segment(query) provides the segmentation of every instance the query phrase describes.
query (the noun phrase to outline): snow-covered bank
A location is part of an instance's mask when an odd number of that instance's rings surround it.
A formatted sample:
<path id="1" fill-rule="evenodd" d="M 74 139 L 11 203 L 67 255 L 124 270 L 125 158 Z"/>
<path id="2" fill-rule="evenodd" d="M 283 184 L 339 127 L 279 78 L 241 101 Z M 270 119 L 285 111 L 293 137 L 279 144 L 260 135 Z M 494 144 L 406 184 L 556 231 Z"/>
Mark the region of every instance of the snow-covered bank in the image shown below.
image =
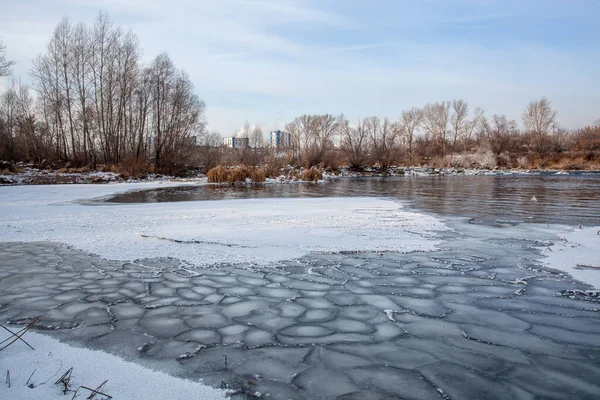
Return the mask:
<path id="1" fill-rule="evenodd" d="M 198 182 L 174 181 L 165 181 L 122 183 L 93 184 L 79 185 L 30 185 L 13 187 L 5 186 L 0 186 L 0 206 L 5 207 L 6 212 L 13 211 L 15 206 L 59 205 L 59 204 L 105 197 L 124 192 L 169 187 L 197 185 L 205 183 L 205 180 Z"/>
<path id="2" fill-rule="evenodd" d="M 433 217 L 404 210 L 398 202 L 373 198 L 348 198 L 233 200 L 199 202 L 90 206 L 72 202 L 97 196 L 105 196 L 117 190 L 137 189 L 149 184 L 113 185 L 0 187 L 0 205 L 3 211 L 0 217 L 0 241 L 32 241 L 47 240 L 69 244 L 79 249 L 111 259 L 130 260 L 151 257 L 175 257 L 196 265 L 203 265 L 222 262 L 243 262 L 262 263 L 298 257 L 311 252 L 368 251 L 431 251 L 439 241 L 435 234 L 447 229 L 443 222 Z"/>
<path id="3" fill-rule="evenodd" d="M 38 399 L 60 399 L 71 398 L 73 394 L 64 395 L 60 385 L 54 384 L 69 368 L 73 367 L 70 389 L 76 390 L 80 385 L 95 389 L 104 381 L 108 380 L 102 392 L 112 396 L 116 399 L 168 399 L 177 400 L 192 399 L 215 400 L 226 399 L 226 392 L 195 382 L 174 377 L 161 372 L 153 371 L 104 352 L 70 346 L 53 338 L 28 331 L 24 337 L 36 350 L 31 350 L 24 343 L 17 341 L 0 353 L 0 371 L 10 371 L 10 385 L 0 385 L 0 398 L 13 400 Z M 84 390 L 79 398 L 86 398 L 92 393 Z M 0 340 L 7 338 L 7 332 L 1 331 Z M 21 327 L 14 327 L 13 331 L 18 331 Z"/>
<path id="4" fill-rule="evenodd" d="M 548 267 L 566 272 L 578 280 L 585 282 L 593 286 L 597 289 L 600 289 L 600 227 L 591 227 L 580 229 L 570 229 L 557 234 L 558 239 L 553 246 L 542 251 L 547 257 L 544 261 Z"/>

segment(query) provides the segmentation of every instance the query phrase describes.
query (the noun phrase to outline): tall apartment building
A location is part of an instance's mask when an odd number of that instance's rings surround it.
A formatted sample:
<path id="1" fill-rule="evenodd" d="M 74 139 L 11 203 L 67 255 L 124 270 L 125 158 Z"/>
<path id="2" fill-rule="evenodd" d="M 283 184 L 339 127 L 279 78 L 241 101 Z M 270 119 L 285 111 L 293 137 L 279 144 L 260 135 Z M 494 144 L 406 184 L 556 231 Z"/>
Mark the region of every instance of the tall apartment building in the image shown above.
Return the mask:
<path id="1" fill-rule="evenodd" d="M 278 130 L 270 132 L 270 141 L 271 147 L 278 149 L 289 148 L 291 145 L 291 133 L 285 132 Z"/>
<path id="2" fill-rule="evenodd" d="M 224 145 L 231 148 L 239 148 L 248 147 L 249 145 L 249 138 L 239 137 L 226 137 L 228 138 L 224 138 Z"/>

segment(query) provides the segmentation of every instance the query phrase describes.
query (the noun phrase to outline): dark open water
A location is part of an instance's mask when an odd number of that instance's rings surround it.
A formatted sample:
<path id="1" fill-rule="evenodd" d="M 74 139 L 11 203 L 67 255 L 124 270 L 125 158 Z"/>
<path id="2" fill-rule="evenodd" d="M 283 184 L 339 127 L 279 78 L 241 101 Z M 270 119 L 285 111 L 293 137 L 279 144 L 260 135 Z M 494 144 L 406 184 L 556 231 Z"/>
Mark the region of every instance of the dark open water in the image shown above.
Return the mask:
<path id="1" fill-rule="evenodd" d="M 119 203 L 164 202 L 259 198 L 372 196 L 379 197 L 390 197 L 406 201 L 410 206 L 427 212 L 448 216 L 462 216 L 472 218 L 474 222 L 490 224 L 501 222 L 525 222 L 600 225 L 600 174 L 572 174 L 564 175 L 471 176 L 411 176 L 380 178 L 346 178 L 330 180 L 318 184 L 310 183 L 245 185 L 214 185 L 165 188 L 119 194 L 107 201 Z"/>

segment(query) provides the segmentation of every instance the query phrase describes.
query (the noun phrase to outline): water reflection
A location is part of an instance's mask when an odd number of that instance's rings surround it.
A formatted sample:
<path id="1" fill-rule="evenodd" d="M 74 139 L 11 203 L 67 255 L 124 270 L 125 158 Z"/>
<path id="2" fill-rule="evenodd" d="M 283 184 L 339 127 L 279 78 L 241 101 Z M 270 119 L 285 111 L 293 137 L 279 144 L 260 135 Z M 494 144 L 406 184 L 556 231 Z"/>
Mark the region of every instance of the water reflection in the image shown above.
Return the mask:
<path id="1" fill-rule="evenodd" d="M 110 202 L 131 203 L 193 201 L 274 198 L 323 197 L 338 197 L 359 196 L 390 197 L 402 200 L 416 208 L 437 214 L 469 217 L 478 223 L 516 223 L 526 221 L 532 222 L 600 225 L 600 174 L 578 174 L 567 176 L 563 175 L 489 176 L 423 176 L 351 178 L 331 180 L 319 184 L 307 183 L 229 186 L 212 185 L 188 187 L 164 188 L 120 194 L 108 200 Z"/>

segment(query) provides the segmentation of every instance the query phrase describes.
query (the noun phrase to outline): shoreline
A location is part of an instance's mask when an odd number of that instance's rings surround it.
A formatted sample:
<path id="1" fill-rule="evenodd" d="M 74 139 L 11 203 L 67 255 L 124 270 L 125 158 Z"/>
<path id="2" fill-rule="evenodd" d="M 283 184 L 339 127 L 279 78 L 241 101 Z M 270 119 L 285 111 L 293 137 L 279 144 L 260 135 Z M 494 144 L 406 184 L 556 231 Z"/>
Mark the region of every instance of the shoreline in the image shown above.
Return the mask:
<path id="1" fill-rule="evenodd" d="M 0 174 L 0 186 L 55 185 L 77 185 L 123 183 L 154 183 L 163 182 L 196 183 L 205 181 L 206 175 L 199 173 L 192 174 L 182 177 L 157 174 L 143 174 L 137 177 L 127 177 L 114 172 L 91 171 L 83 172 L 58 172 L 61 170 L 48 170 L 26 167 L 20 172 L 5 174 Z M 427 166 L 409 167 L 392 166 L 383 171 L 378 168 L 370 167 L 360 171 L 354 171 L 347 167 L 341 167 L 335 171 L 323 169 L 323 179 L 356 178 L 379 178 L 405 176 L 478 176 L 515 176 L 600 174 L 600 170 L 570 170 L 548 169 L 485 169 L 439 168 Z M 304 182 L 292 176 L 294 172 L 302 171 L 306 169 L 288 167 L 280 176 L 268 179 L 264 182 L 246 182 L 248 183 L 257 184 Z"/>

